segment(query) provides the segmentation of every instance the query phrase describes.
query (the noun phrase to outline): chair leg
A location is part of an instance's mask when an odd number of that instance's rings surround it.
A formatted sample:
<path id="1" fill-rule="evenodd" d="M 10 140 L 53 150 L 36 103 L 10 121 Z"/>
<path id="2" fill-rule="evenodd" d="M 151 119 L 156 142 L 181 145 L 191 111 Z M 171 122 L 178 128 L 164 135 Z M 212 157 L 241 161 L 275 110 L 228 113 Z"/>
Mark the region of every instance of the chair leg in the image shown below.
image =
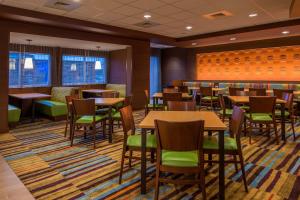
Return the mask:
<path id="1" fill-rule="evenodd" d="M 134 151 L 130 150 L 129 155 L 129 168 L 133 167 L 132 166 L 132 156 L 133 152 Z"/>
<path id="2" fill-rule="evenodd" d="M 94 144 L 94 150 L 96 147 L 96 126 L 97 125 L 93 124 L 93 130 Z"/>
<path id="3" fill-rule="evenodd" d="M 277 146 L 279 143 L 279 135 L 278 134 L 276 121 L 274 120 L 273 124 L 275 133 L 276 140 Z"/>
<path id="4" fill-rule="evenodd" d="M 160 175 L 159 166 L 156 167 L 156 171 L 155 186 L 155 200 L 158 200 L 159 198 L 159 188 L 160 182 L 159 181 Z"/>
<path id="5" fill-rule="evenodd" d="M 245 117 L 244 119 L 244 136 L 248 135 L 247 134 L 247 122 Z"/>
<path id="6" fill-rule="evenodd" d="M 87 137 L 87 128 L 88 127 L 84 126 L 84 139 L 88 138 Z"/>
<path id="7" fill-rule="evenodd" d="M 212 154 L 211 153 L 209 154 L 208 155 L 209 164 L 208 162 L 209 166 L 212 166 L 212 162 L 209 161 L 212 161 Z M 212 136 L 212 132 L 210 131 L 208 131 L 208 136 Z"/>
<path id="8" fill-rule="evenodd" d="M 119 179 L 119 184 L 123 183 L 122 182 L 122 177 L 124 162 L 126 151 L 126 147 L 124 143 L 123 145 L 122 155 L 121 162 L 120 170 Z M 131 150 L 130 152 L 132 152 Z"/>
<path id="9" fill-rule="evenodd" d="M 206 194 L 205 183 L 205 179 L 204 168 L 200 176 L 201 186 L 202 196 L 203 200 L 206 200 Z"/>
<path id="10" fill-rule="evenodd" d="M 67 136 L 67 132 L 69 123 L 68 117 L 67 116 L 65 129 L 64 136 L 65 138 Z"/>
<path id="11" fill-rule="evenodd" d="M 241 166 L 243 180 L 246 193 L 247 191 L 248 193 L 248 190 L 246 176 L 244 165 L 244 160 L 243 159 L 242 152 L 239 152 L 239 158 Z"/>
<path id="12" fill-rule="evenodd" d="M 233 155 L 234 163 L 235 169 L 237 174 L 238 170 L 237 161 L 237 156 L 235 155 Z"/>
<path id="13" fill-rule="evenodd" d="M 75 134 L 75 124 L 73 123 L 72 129 L 70 137 L 71 142 L 71 146 L 73 146 L 73 142 Z"/>
<path id="14" fill-rule="evenodd" d="M 295 130 L 294 125 L 295 121 L 294 118 L 291 118 L 291 124 L 293 135 L 294 142 L 296 139 Z"/>
<path id="15" fill-rule="evenodd" d="M 252 128 L 252 123 L 250 121 L 249 128 L 249 144 L 251 144 Z"/>
<path id="16" fill-rule="evenodd" d="M 103 137 L 105 140 L 106 136 L 106 120 L 103 120 L 102 125 L 102 131 Z"/>

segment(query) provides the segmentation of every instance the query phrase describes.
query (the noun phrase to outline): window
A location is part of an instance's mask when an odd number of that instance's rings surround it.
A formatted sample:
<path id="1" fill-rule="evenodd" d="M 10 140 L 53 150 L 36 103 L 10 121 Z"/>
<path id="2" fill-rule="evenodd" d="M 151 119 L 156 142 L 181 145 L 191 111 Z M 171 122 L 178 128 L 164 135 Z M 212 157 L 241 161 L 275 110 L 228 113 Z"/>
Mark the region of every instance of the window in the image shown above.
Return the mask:
<path id="1" fill-rule="evenodd" d="M 9 59 L 9 87 L 12 88 L 31 87 L 35 87 L 50 86 L 50 54 L 34 53 L 28 53 L 10 52 Z M 25 64 L 27 58 L 32 59 L 32 68 L 26 70 Z"/>
<path id="2" fill-rule="evenodd" d="M 161 84 L 160 67 L 160 57 L 158 56 L 151 56 L 150 59 L 150 93 L 151 97 L 154 93 L 161 91 Z"/>
<path id="3" fill-rule="evenodd" d="M 63 64 L 62 81 L 63 85 L 74 85 L 93 84 L 106 83 L 106 58 L 102 57 L 88 57 L 82 56 L 64 55 L 63 58 Z"/>

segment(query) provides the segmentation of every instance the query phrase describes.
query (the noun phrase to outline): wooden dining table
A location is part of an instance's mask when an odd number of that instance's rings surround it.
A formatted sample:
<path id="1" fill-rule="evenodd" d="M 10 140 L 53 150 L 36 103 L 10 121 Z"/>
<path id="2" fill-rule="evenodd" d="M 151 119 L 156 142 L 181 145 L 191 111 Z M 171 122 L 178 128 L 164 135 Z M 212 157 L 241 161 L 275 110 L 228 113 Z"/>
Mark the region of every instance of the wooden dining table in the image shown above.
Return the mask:
<path id="1" fill-rule="evenodd" d="M 82 92 L 83 97 L 84 97 L 88 96 L 86 97 L 93 96 L 98 96 L 99 94 L 100 98 L 104 93 L 116 92 L 114 90 L 100 89 L 88 89 L 80 91 Z"/>
<path id="2" fill-rule="evenodd" d="M 219 151 L 219 199 L 225 199 L 225 187 L 224 154 L 224 132 L 227 128 L 225 124 L 221 120 L 214 112 L 210 111 L 150 111 L 146 117 L 142 120 L 138 126 L 141 130 L 141 189 L 141 193 L 145 195 L 147 190 L 146 187 L 146 144 L 147 136 L 146 138 L 147 131 L 153 131 L 155 128 L 155 120 L 162 120 L 176 122 L 185 122 L 199 120 L 204 120 L 204 130 L 209 132 L 214 131 L 218 131 L 219 141 L 218 139 Z"/>
<path id="3" fill-rule="evenodd" d="M 51 95 L 47 94 L 39 93 L 22 93 L 18 94 L 9 94 L 9 97 L 12 98 L 17 99 L 22 101 L 27 100 L 31 101 L 32 106 L 31 111 L 31 121 L 34 122 L 35 120 L 35 104 L 36 100 L 47 99 L 51 98 Z"/>
<path id="4" fill-rule="evenodd" d="M 286 141 L 285 134 L 285 104 L 288 103 L 284 100 L 276 98 L 276 104 L 279 104 L 281 107 L 281 132 L 282 140 Z M 228 99 L 234 104 L 249 104 L 249 96 L 228 96 Z"/>

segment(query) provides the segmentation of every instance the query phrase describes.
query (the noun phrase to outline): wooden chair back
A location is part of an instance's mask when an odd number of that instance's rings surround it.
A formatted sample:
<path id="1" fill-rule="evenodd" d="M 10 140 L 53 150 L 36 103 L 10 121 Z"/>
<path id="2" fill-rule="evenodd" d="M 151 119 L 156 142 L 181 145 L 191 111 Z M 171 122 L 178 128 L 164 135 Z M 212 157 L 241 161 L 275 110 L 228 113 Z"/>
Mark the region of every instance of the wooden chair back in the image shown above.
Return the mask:
<path id="1" fill-rule="evenodd" d="M 229 87 L 229 95 L 232 96 L 237 96 L 236 92 L 239 91 L 244 91 L 244 88 L 239 88 Z"/>
<path id="2" fill-rule="evenodd" d="M 196 109 L 196 102 L 194 101 L 168 101 L 167 104 L 168 110 L 171 111 L 195 111 Z"/>
<path id="3" fill-rule="evenodd" d="M 179 151 L 188 151 L 199 150 L 201 153 L 203 143 L 204 125 L 204 120 L 199 121 L 183 122 L 172 122 L 157 120 L 155 120 L 156 131 L 157 139 L 157 147 L 158 151 L 162 150 Z"/>
<path id="4" fill-rule="evenodd" d="M 249 92 L 256 92 L 256 95 L 254 96 L 267 96 L 266 89 L 264 88 L 249 88 Z"/>
<path id="5" fill-rule="evenodd" d="M 249 108 L 250 113 L 274 113 L 275 106 L 276 102 L 276 97 L 268 97 L 270 96 L 260 97 L 262 96 L 252 97 L 250 95 L 249 99 L 249 103 L 250 109 Z"/>
<path id="6" fill-rule="evenodd" d="M 127 136 L 129 131 L 131 131 L 131 134 L 135 134 L 135 126 L 133 114 L 132 110 L 132 106 L 130 105 L 124 107 L 119 110 L 121 115 L 122 124 L 124 135 Z"/>
<path id="7" fill-rule="evenodd" d="M 177 89 L 173 87 L 174 88 L 165 88 L 163 89 L 163 93 L 175 93 L 179 91 Z"/>
<path id="8" fill-rule="evenodd" d="M 224 98 L 225 97 L 221 94 L 217 95 L 219 96 L 219 100 L 221 109 L 224 111 L 226 110 L 226 106 Z"/>
<path id="9" fill-rule="evenodd" d="M 163 93 L 163 101 L 166 106 L 167 104 L 167 102 L 170 101 L 181 101 L 182 99 L 182 93 L 177 92 L 173 92 L 171 93 Z"/>
<path id="10" fill-rule="evenodd" d="M 104 92 L 101 97 L 104 98 L 118 98 L 119 96 L 119 92 L 115 91 L 111 91 L 113 92 Z"/>
<path id="11" fill-rule="evenodd" d="M 283 93 L 283 100 L 287 101 L 286 102 L 285 107 L 291 114 L 293 111 L 293 100 L 294 96 L 293 93 Z"/>
<path id="12" fill-rule="evenodd" d="M 123 103 L 124 107 L 127 106 L 132 105 L 132 101 L 133 97 L 132 95 L 129 95 L 125 97 L 124 104 Z"/>
<path id="13" fill-rule="evenodd" d="M 184 93 L 188 93 L 189 92 L 188 87 L 189 86 L 182 86 L 184 85 L 176 87 L 178 88 L 178 92 Z"/>
<path id="14" fill-rule="evenodd" d="M 75 116 L 93 115 L 94 117 L 95 113 L 95 107 L 96 107 L 95 103 L 95 99 L 72 99 L 72 103 L 74 111 Z"/>
<path id="15" fill-rule="evenodd" d="M 200 87 L 200 94 L 203 96 L 213 96 L 213 94 L 212 87 Z"/>
<path id="16" fill-rule="evenodd" d="M 236 96 L 257 96 L 257 95 L 256 91 L 236 91 Z"/>
<path id="17" fill-rule="evenodd" d="M 230 125 L 230 136 L 236 138 L 239 143 L 240 141 L 240 140 L 244 118 L 245 111 L 239 107 L 238 106 L 234 106 L 233 111 L 231 118 Z"/>
<path id="18" fill-rule="evenodd" d="M 290 89 L 273 89 L 273 95 L 280 99 L 283 99 L 283 93 L 292 93 L 292 95 L 294 90 Z"/>
<path id="19" fill-rule="evenodd" d="M 68 113 L 71 113 L 72 109 L 71 111 L 73 104 L 72 103 L 72 99 L 79 99 L 79 94 L 75 94 L 77 95 L 67 96 L 65 96 L 66 103 L 67 105 L 67 109 Z"/>

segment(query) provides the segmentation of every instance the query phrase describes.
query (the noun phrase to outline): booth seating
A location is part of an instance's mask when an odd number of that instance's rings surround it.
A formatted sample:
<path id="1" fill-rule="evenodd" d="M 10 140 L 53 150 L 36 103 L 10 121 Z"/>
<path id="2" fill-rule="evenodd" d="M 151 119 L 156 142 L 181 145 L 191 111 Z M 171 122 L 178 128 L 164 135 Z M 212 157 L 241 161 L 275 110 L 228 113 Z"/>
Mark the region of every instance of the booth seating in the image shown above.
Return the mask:
<path id="1" fill-rule="evenodd" d="M 67 106 L 65 100 L 65 96 L 68 96 L 76 94 L 76 90 L 78 90 L 78 88 L 72 87 L 53 87 L 51 90 L 51 99 L 49 100 L 40 100 L 36 102 L 36 111 L 51 118 L 55 120 L 60 117 L 63 116 L 67 115 Z"/>
<path id="2" fill-rule="evenodd" d="M 12 105 L 8 105 L 8 122 L 10 125 L 14 125 L 18 123 L 20 119 L 21 111 L 22 110 L 17 107 Z"/>
<path id="3" fill-rule="evenodd" d="M 119 97 L 125 98 L 126 96 L 126 85 L 124 84 L 106 84 L 106 88 L 105 89 L 109 90 L 113 90 L 119 92 Z"/>

